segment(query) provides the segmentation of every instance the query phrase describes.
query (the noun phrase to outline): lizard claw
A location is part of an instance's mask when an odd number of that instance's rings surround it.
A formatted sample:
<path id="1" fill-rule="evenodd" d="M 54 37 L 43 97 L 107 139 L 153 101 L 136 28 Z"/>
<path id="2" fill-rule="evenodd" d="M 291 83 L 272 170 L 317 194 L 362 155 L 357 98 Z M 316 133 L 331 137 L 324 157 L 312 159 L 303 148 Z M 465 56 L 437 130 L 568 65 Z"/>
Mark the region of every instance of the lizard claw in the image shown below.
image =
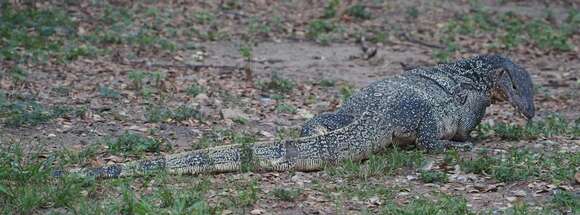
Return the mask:
<path id="1" fill-rule="evenodd" d="M 464 151 L 465 152 L 470 151 L 474 148 L 474 144 L 471 142 L 454 142 L 453 144 L 449 145 L 448 149 L 455 149 L 460 151 Z"/>

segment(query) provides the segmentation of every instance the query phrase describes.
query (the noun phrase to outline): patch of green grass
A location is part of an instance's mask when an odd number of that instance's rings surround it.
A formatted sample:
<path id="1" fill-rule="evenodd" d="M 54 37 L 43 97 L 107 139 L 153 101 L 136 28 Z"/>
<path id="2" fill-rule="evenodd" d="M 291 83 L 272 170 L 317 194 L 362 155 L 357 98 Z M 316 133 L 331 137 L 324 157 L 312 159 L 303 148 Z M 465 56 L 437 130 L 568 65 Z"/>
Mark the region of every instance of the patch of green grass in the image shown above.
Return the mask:
<path id="1" fill-rule="evenodd" d="M 65 148 L 64 147 L 62 151 L 57 151 L 55 154 L 57 155 L 58 159 L 57 161 L 62 164 L 63 163 L 59 161 L 65 161 L 68 163 L 81 164 L 85 164 L 87 163 L 96 157 L 99 150 L 100 146 L 96 145 L 92 144 L 94 145 L 89 145 L 85 147 L 83 147 L 83 149 L 79 151 L 72 150 Z"/>
<path id="2" fill-rule="evenodd" d="M 164 37 L 158 35 L 156 30 L 147 28 L 141 28 L 139 32 L 126 38 L 127 43 L 138 47 L 145 50 L 155 48 L 163 50 L 172 51 L 177 50 L 177 45 L 172 41 Z"/>
<path id="3" fill-rule="evenodd" d="M 0 38 L 2 38 L 3 44 L 0 48 L 0 60 L 19 61 L 35 60 L 52 56 L 54 54 L 61 54 L 64 50 L 62 47 L 66 44 L 68 39 L 72 39 L 76 37 L 76 24 L 71 17 L 66 11 L 56 8 L 42 9 L 33 9 L 29 8 L 23 9 L 14 9 L 9 2 L 0 7 Z"/>
<path id="4" fill-rule="evenodd" d="M 344 102 L 346 101 L 352 96 L 356 89 L 351 85 L 345 84 L 340 87 L 340 91 L 342 101 Z"/>
<path id="5" fill-rule="evenodd" d="M 454 42 L 451 40 L 446 40 L 448 39 L 442 41 L 445 45 L 443 49 L 438 49 L 434 51 L 433 56 L 437 61 L 437 62 L 444 63 L 449 63 L 453 54 L 459 50 L 459 46 Z"/>
<path id="6" fill-rule="evenodd" d="M 99 87 L 99 95 L 102 97 L 106 98 L 117 99 L 121 98 L 121 94 L 117 91 L 109 87 L 109 86 L 104 85 Z"/>
<path id="7" fill-rule="evenodd" d="M 233 119 L 233 122 L 243 125 L 247 124 L 248 122 L 249 124 L 249 120 L 247 118 L 243 117 L 239 116 L 241 117 L 237 117 Z"/>
<path id="8" fill-rule="evenodd" d="M 516 202 L 513 207 L 509 208 L 504 212 L 507 214 L 511 214 L 518 215 L 523 214 L 521 215 L 535 214 L 533 215 L 538 214 L 536 215 L 543 214 L 538 211 L 539 210 L 534 210 L 529 207 L 525 202 Z"/>
<path id="9" fill-rule="evenodd" d="M 297 113 L 297 108 L 290 104 L 282 103 L 281 103 L 276 106 L 276 111 L 282 113 L 288 113 L 293 114 Z"/>
<path id="10" fill-rule="evenodd" d="M 246 43 L 246 44 L 240 46 L 239 51 L 241 56 L 248 62 L 251 60 L 253 55 L 252 50 L 252 45 Z"/>
<path id="11" fill-rule="evenodd" d="M 511 182 L 516 181 L 525 180 L 531 177 L 537 176 L 539 173 L 539 169 L 537 165 L 539 156 L 528 151 L 515 150 L 503 159 L 499 160 L 497 164 L 492 169 L 491 173 L 493 177 L 500 181 L 505 182 Z"/>
<path id="12" fill-rule="evenodd" d="M 385 207 L 381 209 L 381 214 L 448 214 L 476 214 L 470 211 L 467 205 L 467 201 L 464 199 L 445 195 L 441 195 L 441 197 L 435 198 L 437 200 L 432 200 L 425 198 L 414 199 L 409 203 L 403 206 L 399 206 L 394 203 L 388 203 Z"/>
<path id="13" fill-rule="evenodd" d="M 58 179 L 50 179 L 50 175 L 52 171 L 50 160 L 43 160 L 38 152 L 25 152 L 20 143 L 13 143 L 9 144 L 0 144 L 0 206 L 0 212 L 7 214 L 27 214 L 36 213 L 40 210 L 47 207 L 62 208 L 70 208 L 82 201 L 86 201 L 86 197 L 82 195 L 82 190 L 86 190 L 90 191 L 94 186 L 94 182 L 90 179 L 82 179 L 70 176 L 66 176 Z M 62 165 L 71 162 L 66 160 L 58 160 Z"/>
<path id="14" fill-rule="evenodd" d="M 51 94 L 56 95 L 54 96 L 67 97 L 69 96 L 71 92 L 71 88 L 66 86 L 57 86 L 52 88 L 51 89 Z"/>
<path id="15" fill-rule="evenodd" d="M 460 162 L 462 170 L 469 173 L 482 174 L 487 174 L 491 173 L 493 166 L 497 164 L 498 160 L 488 156 L 484 154 L 483 154 L 478 157 L 479 158 L 473 159 L 465 159 Z"/>
<path id="16" fill-rule="evenodd" d="M 260 17 L 255 16 L 251 17 L 250 17 L 248 25 L 248 32 L 251 36 L 262 35 L 267 36 L 267 34 L 271 32 L 273 28 L 273 27 L 269 21 L 265 20 L 261 20 Z"/>
<path id="17" fill-rule="evenodd" d="M 563 213 L 571 212 L 571 214 L 579 214 L 580 212 L 580 199 L 578 195 L 571 192 L 565 191 L 560 191 L 556 192 L 552 198 L 551 203 Z"/>
<path id="18" fill-rule="evenodd" d="M 146 118 L 148 122 L 156 123 L 161 122 L 166 122 L 175 121 L 179 122 L 183 121 L 194 118 L 192 119 L 202 120 L 201 114 L 197 108 L 185 105 L 180 106 L 174 109 L 171 109 L 167 107 L 159 105 L 151 105 L 146 108 L 145 118 Z"/>
<path id="19" fill-rule="evenodd" d="M 33 126 L 44 123 L 50 121 L 52 117 L 49 111 L 45 109 L 42 105 L 35 101 L 16 101 L 5 105 L 0 110 L 0 119 L 2 119 L 3 123 L 10 127 L 18 127 L 27 125 L 29 126 Z"/>
<path id="20" fill-rule="evenodd" d="M 307 28 L 307 35 L 311 38 L 317 40 L 318 42 L 325 37 L 326 37 L 330 36 L 328 34 L 336 30 L 336 25 L 330 20 L 326 20 L 318 19 L 310 22 Z"/>
<path id="21" fill-rule="evenodd" d="M 332 80 L 324 79 L 320 81 L 319 84 L 320 86 L 325 87 L 334 87 L 336 85 L 336 81 Z"/>
<path id="22" fill-rule="evenodd" d="M 110 153 L 115 154 L 128 155 L 126 154 L 135 155 L 141 155 L 146 152 L 159 152 L 161 149 L 164 142 L 159 139 L 155 139 L 143 136 L 139 134 L 133 133 L 127 131 L 123 133 L 123 134 L 116 138 L 108 137 L 104 139 L 103 143 L 106 144 Z"/>
<path id="23" fill-rule="evenodd" d="M 194 82 L 188 87 L 186 91 L 188 95 L 194 97 L 205 91 L 205 88 L 202 86 Z"/>
<path id="24" fill-rule="evenodd" d="M 547 181 L 550 181 L 555 184 L 566 183 L 573 180 L 576 170 L 569 167 L 576 167 L 580 166 L 580 154 L 571 152 L 559 152 L 552 155 L 547 156 L 543 156 L 539 161 L 539 168 L 544 171 L 540 171 L 540 178 Z"/>
<path id="25" fill-rule="evenodd" d="M 552 49 L 562 51 L 572 51 L 572 45 L 569 41 L 569 37 L 572 37 L 568 33 L 562 30 L 558 29 L 550 24 L 543 21 L 537 20 L 532 21 L 534 22 L 529 23 L 526 27 L 529 37 L 537 44 L 540 49 Z"/>
<path id="26" fill-rule="evenodd" d="M 99 53 L 99 49 L 98 48 L 91 45 L 81 44 L 72 44 L 68 46 L 67 46 L 64 51 L 64 55 L 62 58 L 67 61 L 73 61 L 83 57 L 88 57 L 95 56 Z"/>
<path id="27" fill-rule="evenodd" d="M 258 193 L 261 191 L 256 180 L 252 180 L 250 183 L 246 183 L 239 186 L 238 187 L 236 195 L 230 199 L 232 203 L 232 206 L 236 208 L 243 207 L 247 207 L 252 205 L 256 203 L 258 199 Z"/>
<path id="28" fill-rule="evenodd" d="M 12 81 L 17 85 L 22 85 L 20 84 L 25 83 L 28 76 L 28 72 L 20 66 L 18 65 L 17 65 L 7 70 L 7 72 Z"/>
<path id="29" fill-rule="evenodd" d="M 174 190 L 163 187 L 155 192 L 150 194 L 146 194 L 139 197 L 135 194 L 139 191 L 133 189 L 128 183 L 123 183 L 121 186 L 121 200 L 117 203 L 113 203 L 113 207 L 107 206 L 109 210 L 113 209 L 114 213 L 125 214 L 208 214 L 215 213 L 214 209 L 209 207 L 208 203 L 203 198 L 203 193 L 205 189 L 195 188 L 197 187 L 181 190 Z"/>
<path id="30" fill-rule="evenodd" d="M 2 109 L 9 104 L 9 101 L 7 97 L 5 92 L 4 91 L 0 89 L 0 110 L 4 110 Z"/>
<path id="31" fill-rule="evenodd" d="M 144 71 L 136 70 L 131 70 L 133 71 L 129 71 L 127 78 L 132 82 L 132 88 L 136 90 L 141 90 L 143 87 L 143 82 L 147 75 L 146 74 Z"/>
<path id="32" fill-rule="evenodd" d="M 293 202 L 300 196 L 303 191 L 302 189 L 295 189 L 275 188 L 272 192 L 273 195 L 280 200 L 289 202 Z"/>
<path id="33" fill-rule="evenodd" d="M 207 11 L 200 11 L 195 13 L 194 12 L 194 17 L 197 22 L 201 24 L 207 24 L 214 21 L 216 17 L 215 16 L 215 15 Z"/>
<path id="34" fill-rule="evenodd" d="M 223 40 L 227 39 L 229 36 L 227 32 L 219 29 L 219 26 L 215 25 L 215 27 L 210 27 L 209 30 L 205 31 L 200 31 L 193 29 L 192 30 L 195 35 L 201 39 L 204 40 L 214 41 Z"/>
<path id="35" fill-rule="evenodd" d="M 402 150 L 395 147 L 387 149 L 385 154 L 377 155 L 370 155 L 369 158 L 366 162 L 356 162 L 351 160 L 343 161 L 340 165 L 332 166 L 326 169 L 331 176 L 338 176 L 351 179 L 359 179 L 366 180 L 372 177 L 394 174 L 398 170 L 401 168 L 413 168 L 418 166 L 424 161 L 424 156 L 421 151 L 417 151 L 413 150 L 409 151 L 403 150 Z"/>
<path id="36" fill-rule="evenodd" d="M 341 3 L 341 0 L 330 0 L 324 8 L 323 14 L 322 17 L 326 19 L 335 17 L 337 14 L 337 10 Z"/>
<path id="37" fill-rule="evenodd" d="M 448 175 L 445 173 L 440 171 L 436 171 L 430 170 L 432 171 L 420 171 L 420 176 L 419 178 L 422 182 L 427 183 L 446 183 L 448 180 Z"/>
<path id="38" fill-rule="evenodd" d="M 137 48 L 136 53 L 138 54 L 145 50 L 160 51 L 176 51 L 177 45 L 167 37 L 174 34 L 174 29 L 166 23 L 166 14 L 162 13 L 164 9 L 152 8 L 148 8 L 141 12 L 138 7 L 130 8 L 113 6 L 105 3 L 103 12 L 98 14 L 101 24 L 83 37 L 84 40 L 89 41 L 95 45 L 113 45 L 124 44 L 133 48 Z M 136 20 L 140 19 L 148 19 L 148 17 L 156 17 L 140 26 Z"/>
<path id="39" fill-rule="evenodd" d="M 530 43 L 544 50 L 569 51 L 573 50 L 571 39 L 575 31 L 580 25 L 578 21 L 578 10 L 569 10 L 567 21 L 559 26 L 555 26 L 544 19 L 533 19 L 530 21 L 528 17 L 524 17 L 511 12 L 495 14 L 477 7 L 474 13 L 470 13 L 448 23 L 444 29 L 446 35 L 443 40 L 447 40 L 456 41 L 457 35 L 480 35 L 486 33 L 491 33 L 496 34 L 498 39 L 497 43 L 508 49 L 512 49 L 523 43 Z"/>
<path id="40" fill-rule="evenodd" d="M 448 23 L 445 30 L 447 33 L 464 35 L 467 34 L 471 35 L 473 34 L 495 30 L 496 24 L 492 18 L 493 16 L 488 12 L 484 10 L 479 9 L 472 13 L 461 17 Z"/>
<path id="41" fill-rule="evenodd" d="M 476 128 L 476 137 L 483 138 L 494 134 L 505 140 L 537 139 L 542 137 L 563 136 L 580 136 L 580 121 L 568 122 L 565 118 L 558 114 L 553 114 L 543 118 L 545 119 L 530 122 L 523 126 L 501 123 L 496 124 L 493 126 L 483 123 Z"/>
<path id="42" fill-rule="evenodd" d="M 232 130 L 226 129 L 214 129 L 211 131 L 203 134 L 199 141 L 191 147 L 193 150 L 206 148 L 219 145 L 230 144 L 247 144 L 256 142 L 257 140 L 256 136 L 248 133 L 242 132 L 236 132 Z"/>
<path id="43" fill-rule="evenodd" d="M 276 73 L 273 73 L 270 80 L 258 82 L 258 87 L 259 85 L 261 89 L 265 91 L 271 91 L 279 93 L 287 94 L 293 91 L 296 86 L 296 85 L 293 81 L 289 79 L 285 79 Z"/>
<path id="44" fill-rule="evenodd" d="M 172 111 L 173 112 L 171 118 L 176 121 L 184 121 L 191 118 L 200 119 L 201 119 L 201 115 L 198 109 L 193 107 L 182 105 L 184 106 L 179 106 L 179 107 Z"/>
<path id="45" fill-rule="evenodd" d="M 509 182 L 525 180 L 532 178 L 539 178 L 545 180 L 551 181 L 556 184 L 573 180 L 575 170 L 570 166 L 576 166 L 580 165 L 580 156 L 573 153 L 567 153 L 543 154 L 535 153 L 525 150 L 513 150 L 508 154 L 491 156 L 484 153 L 480 154 L 474 159 L 460 159 L 458 162 L 464 172 L 489 175 L 498 180 L 504 182 Z"/>
<path id="46" fill-rule="evenodd" d="M 414 19 L 418 18 L 419 14 L 419 10 L 415 6 L 411 6 L 406 9 L 406 15 L 411 18 Z"/>
<path id="47" fill-rule="evenodd" d="M 79 112 L 73 107 L 64 105 L 55 105 L 50 108 L 50 114 L 51 118 L 72 118 L 78 116 Z M 82 113 L 83 110 L 78 110 Z"/>
<path id="48" fill-rule="evenodd" d="M 346 12 L 347 12 L 347 14 L 353 17 L 360 19 L 367 20 L 372 18 L 372 15 L 370 11 L 363 5 L 359 4 L 355 4 L 348 8 Z"/>
<path id="49" fill-rule="evenodd" d="M 374 32 L 374 34 L 369 38 L 369 42 L 376 43 L 385 43 L 389 41 L 389 32 L 385 31 L 377 31 L 379 32 Z"/>
<path id="50" fill-rule="evenodd" d="M 9 127 L 34 126 L 48 122 L 55 118 L 64 117 L 71 118 L 83 113 L 81 109 L 76 109 L 70 106 L 57 105 L 47 108 L 38 102 L 31 98 L 16 97 L 12 99 L 8 99 L 2 92 L 2 103 L 0 103 L 0 121 Z"/>

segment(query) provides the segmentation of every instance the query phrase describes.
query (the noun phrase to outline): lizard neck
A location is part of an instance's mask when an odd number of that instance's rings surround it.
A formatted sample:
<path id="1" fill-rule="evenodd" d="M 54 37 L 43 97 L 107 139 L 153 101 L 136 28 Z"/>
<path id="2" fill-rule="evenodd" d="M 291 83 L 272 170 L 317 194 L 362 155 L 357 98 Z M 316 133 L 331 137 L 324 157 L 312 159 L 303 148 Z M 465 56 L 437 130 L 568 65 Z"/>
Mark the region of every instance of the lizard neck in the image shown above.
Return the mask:
<path id="1" fill-rule="evenodd" d="M 452 77 L 456 79 L 458 87 L 468 87 L 469 89 L 476 90 L 485 94 L 490 95 L 492 91 L 496 86 L 498 78 L 501 73 L 500 69 L 509 69 L 509 66 L 513 64 L 509 59 L 499 55 L 484 55 L 471 58 L 465 59 L 449 64 L 443 64 L 433 69 L 442 76 Z"/>

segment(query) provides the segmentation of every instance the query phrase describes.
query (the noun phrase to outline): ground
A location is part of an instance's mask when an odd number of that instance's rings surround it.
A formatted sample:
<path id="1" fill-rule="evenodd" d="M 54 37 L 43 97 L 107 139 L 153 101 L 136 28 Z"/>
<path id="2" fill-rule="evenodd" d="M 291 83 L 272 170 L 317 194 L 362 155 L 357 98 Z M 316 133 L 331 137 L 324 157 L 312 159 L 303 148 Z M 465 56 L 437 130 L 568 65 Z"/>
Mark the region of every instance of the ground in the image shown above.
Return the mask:
<path id="1" fill-rule="evenodd" d="M 400 214 L 532 213 L 579 214 L 580 210 L 580 107 L 580 15 L 579 4 L 573 1 L 380 1 L 263 1 L 226 1 L 108 1 L 1 2 L 0 29 L 0 209 L 3 213 L 82 213 L 108 214 L 129 213 L 306 214 L 362 214 L 367 213 Z M 427 153 L 412 147 L 390 149 L 363 162 L 346 162 L 314 172 L 248 172 L 193 176 L 169 176 L 164 174 L 104 181 L 71 177 L 56 179 L 49 177 L 53 169 L 92 166 L 123 162 L 219 145 L 296 137 L 301 124 L 315 114 L 335 110 L 356 90 L 374 81 L 404 72 L 406 68 L 431 66 L 463 57 L 499 52 L 529 70 L 536 88 L 536 119 L 527 123 L 506 103 L 498 103 L 489 108 L 482 123 L 472 134 L 477 148 L 468 152 Z"/>

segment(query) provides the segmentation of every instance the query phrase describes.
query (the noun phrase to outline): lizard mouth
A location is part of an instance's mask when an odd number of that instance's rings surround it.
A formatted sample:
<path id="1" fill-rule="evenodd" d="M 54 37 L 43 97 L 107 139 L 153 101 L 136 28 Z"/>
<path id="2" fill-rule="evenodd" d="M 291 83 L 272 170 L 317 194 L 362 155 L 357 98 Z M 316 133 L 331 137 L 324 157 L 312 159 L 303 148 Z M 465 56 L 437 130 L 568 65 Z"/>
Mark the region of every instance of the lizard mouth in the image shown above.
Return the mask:
<path id="1" fill-rule="evenodd" d="M 525 98 L 520 97 L 516 97 L 514 101 L 512 102 L 510 102 L 517 112 L 524 116 L 528 121 L 532 119 L 535 115 L 535 109 L 533 103 L 534 102 L 523 102 Z"/>

